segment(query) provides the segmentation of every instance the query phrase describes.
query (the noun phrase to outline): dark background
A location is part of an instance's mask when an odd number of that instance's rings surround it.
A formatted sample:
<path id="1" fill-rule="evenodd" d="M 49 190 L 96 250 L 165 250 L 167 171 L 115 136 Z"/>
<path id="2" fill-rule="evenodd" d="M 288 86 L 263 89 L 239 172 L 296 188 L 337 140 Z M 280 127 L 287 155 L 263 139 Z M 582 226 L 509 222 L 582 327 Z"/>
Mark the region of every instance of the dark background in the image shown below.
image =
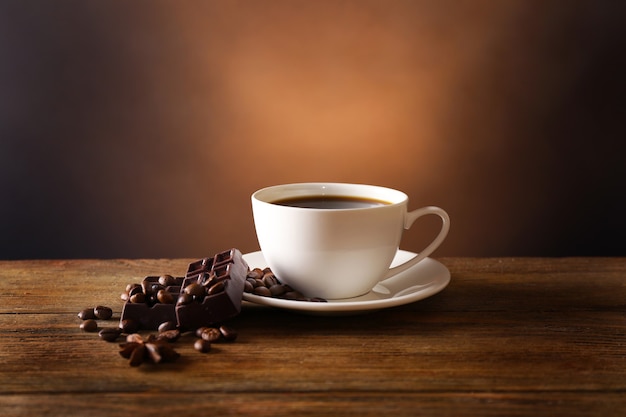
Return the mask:
<path id="1" fill-rule="evenodd" d="M 0 259 L 41 258 L 200 257 L 234 246 L 245 252 L 257 249 L 248 196 L 256 189 L 278 183 L 306 181 L 364 182 L 399 188 L 411 196 L 411 207 L 435 204 L 448 210 L 453 221 L 450 236 L 434 256 L 527 256 L 626 255 L 625 190 L 626 2 L 616 0 L 318 1 L 0 0 Z M 404 237 L 403 248 L 417 252 L 437 225 L 426 220 Z"/>

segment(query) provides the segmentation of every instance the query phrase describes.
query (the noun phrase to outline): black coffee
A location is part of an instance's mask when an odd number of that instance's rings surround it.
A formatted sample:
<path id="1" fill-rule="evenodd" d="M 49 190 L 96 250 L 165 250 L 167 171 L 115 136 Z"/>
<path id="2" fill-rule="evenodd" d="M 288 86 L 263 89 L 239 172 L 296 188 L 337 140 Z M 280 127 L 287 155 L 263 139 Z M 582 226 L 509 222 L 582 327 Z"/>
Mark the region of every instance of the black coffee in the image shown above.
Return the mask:
<path id="1" fill-rule="evenodd" d="M 321 209 L 343 209 L 366 208 L 388 205 L 391 204 L 390 202 L 362 197 L 340 196 L 317 195 L 315 196 L 303 196 L 293 197 L 277 200 L 272 202 L 273 204 L 294 207 Z"/>

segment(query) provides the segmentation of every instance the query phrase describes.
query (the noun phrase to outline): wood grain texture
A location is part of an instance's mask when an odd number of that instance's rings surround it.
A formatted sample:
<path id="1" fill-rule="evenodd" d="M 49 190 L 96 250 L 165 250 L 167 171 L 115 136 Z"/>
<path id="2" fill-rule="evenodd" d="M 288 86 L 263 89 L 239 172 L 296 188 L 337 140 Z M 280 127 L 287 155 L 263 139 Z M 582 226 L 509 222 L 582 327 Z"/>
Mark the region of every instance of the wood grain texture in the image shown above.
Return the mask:
<path id="1" fill-rule="evenodd" d="M 0 261 L 0 367 L 0 414 L 4 416 L 49 415 L 129 415 L 148 410 L 151 415 L 198 415 L 198 410 L 210 405 L 212 414 L 301 415 L 548 415 L 622 415 L 626 405 L 626 258 L 503 258 L 485 259 L 451 258 L 441 260 L 452 272 L 452 281 L 444 291 L 426 300 L 369 314 L 340 317 L 321 317 L 276 310 L 245 303 L 241 314 L 229 323 L 240 332 L 236 343 L 215 344 L 212 353 L 202 355 L 193 349 L 194 336 L 188 333 L 173 345 L 182 356 L 176 363 L 131 368 L 118 354 L 117 344 L 100 341 L 97 334 L 80 331 L 79 310 L 101 304 L 114 308 L 113 320 L 99 322 L 101 327 L 116 327 L 123 304 L 119 296 L 127 283 L 138 282 L 145 276 L 165 273 L 182 274 L 189 259 L 128 260 Z"/>

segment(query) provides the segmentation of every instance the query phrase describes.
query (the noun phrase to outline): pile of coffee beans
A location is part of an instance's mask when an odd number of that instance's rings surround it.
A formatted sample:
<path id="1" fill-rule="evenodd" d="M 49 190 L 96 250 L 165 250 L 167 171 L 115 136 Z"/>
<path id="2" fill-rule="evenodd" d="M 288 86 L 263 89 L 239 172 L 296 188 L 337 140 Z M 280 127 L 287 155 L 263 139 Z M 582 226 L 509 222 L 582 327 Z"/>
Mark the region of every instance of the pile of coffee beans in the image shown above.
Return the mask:
<path id="1" fill-rule="evenodd" d="M 167 274 L 156 277 L 146 277 L 142 283 L 132 283 L 127 285 L 124 292 L 120 296 L 123 301 L 134 303 L 146 303 L 153 306 L 156 303 L 171 304 L 175 303 L 175 298 L 169 289 L 176 286 L 180 287 L 183 281 L 182 277 L 177 278 Z"/>
<path id="2" fill-rule="evenodd" d="M 113 313 L 112 308 L 100 305 L 92 308 L 87 308 L 82 310 L 78 313 L 78 317 L 83 320 L 79 327 L 86 332 L 96 332 L 99 328 L 97 320 L 108 320 L 112 318 Z"/>
<path id="3" fill-rule="evenodd" d="M 112 343 L 117 342 L 122 336 L 126 334 L 126 341 L 119 344 L 119 354 L 129 360 L 129 365 L 135 367 L 147 362 L 155 364 L 175 361 L 180 355 L 169 344 L 178 341 L 181 336 L 181 332 L 175 321 L 167 321 L 158 325 L 158 334 L 139 335 L 138 331 L 137 322 L 133 320 L 120 320 L 118 327 L 101 327 L 97 320 L 109 320 L 113 318 L 113 309 L 103 306 L 83 309 L 78 314 L 78 318 L 82 320 L 79 328 L 86 332 L 98 332 L 100 339 Z M 239 334 L 233 328 L 223 325 L 215 327 L 200 327 L 193 332 L 195 339 L 193 345 L 194 349 L 202 353 L 209 353 L 213 343 L 219 343 L 234 342 Z"/>
<path id="4" fill-rule="evenodd" d="M 281 283 L 279 279 L 273 273 L 270 268 L 260 269 L 262 268 L 254 268 L 248 272 L 244 286 L 244 292 L 261 296 L 279 298 L 289 300 L 313 302 L 326 302 L 327 300 L 318 297 L 306 298 L 303 294 L 286 284 Z"/>
<path id="5" fill-rule="evenodd" d="M 158 363 L 175 361 L 180 355 L 168 344 L 178 341 L 182 332 L 193 331 L 196 338 L 193 344 L 194 349 L 202 353 L 211 352 L 211 343 L 234 342 L 238 333 L 232 328 L 222 325 L 207 327 L 200 325 L 182 327 L 177 323 L 173 308 L 195 302 L 201 302 L 206 297 L 225 292 L 225 281 L 202 280 L 183 286 L 184 278 L 165 274 L 160 276 L 147 277 L 140 283 L 128 284 L 120 297 L 126 303 L 123 315 L 120 319 L 118 326 L 101 328 L 97 320 L 110 320 L 113 316 L 113 310 L 109 307 L 99 305 L 92 308 L 86 308 L 77 314 L 81 320 L 80 329 L 87 332 L 97 332 L 102 340 L 113 343 L 126 334 L 126 341 L 120 344 L 120 355 L 129 360 L 130 366 L 138 366 L 144 363 Z M 309 298 L 285 284 L 281 283 L 269 268 L 254 268 L 246 273 L 243 291 L 260 296 L 272 297 L 290 300 L 314 302 L 327 302 L 321 298 Z M 152 317 L 146 317 L 148 310 L 138 310 L 139 318 L 129 313 L 130 306 L 144 304 L 148 307 L 166 307 L 171 317 L 168 321 L 160 322 L 163 316 L 157 314 Z M 139 330 L 158 330 L 158 334 L 140 335 Z M 142 329 L 138 321 L 150 318 L 148 327 Z M 238 276 L 243 279 L 244 269 Z M 233 264 L 237 264 L 236 258 Z M 176 291 L 182 287 L 182 291 Z"/>

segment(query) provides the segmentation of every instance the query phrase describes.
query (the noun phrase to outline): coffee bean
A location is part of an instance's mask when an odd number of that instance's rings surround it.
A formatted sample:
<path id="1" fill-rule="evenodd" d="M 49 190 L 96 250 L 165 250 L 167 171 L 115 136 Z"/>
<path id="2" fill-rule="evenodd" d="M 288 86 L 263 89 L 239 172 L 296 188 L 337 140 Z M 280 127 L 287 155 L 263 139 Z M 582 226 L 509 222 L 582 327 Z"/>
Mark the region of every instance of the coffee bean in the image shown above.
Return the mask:
<path id="1" fill-rule="evenodd" d="M 219 329 L 215 328 L 206 328 L 201 334 L 201 338 L 209 342 L 215 342 L 219 340 L 222 336 L 222 334 Z"/>
<path id="2" fill-rule="evenodd" d="M 265 274 L 262 279 L 264 285 L 269 288 L 270 287 L 279 283 L 274 274 L 270 272 Z"/>
<path id="3" fill-rule="evenodd" d="M 185 293 L 193 297 L 194 300 L 201 301 L 206 293 L 204 287 L 197 283 L 193 283 L 184 288 L 184 293 Z"/>
<path id="4" fill-rule="evenodd" d="M 93 310 L 95 317 L 99 319 L 105 320 L 109 320 L 112 316 L 113 313 L 111 308 L 104 306 L 99 305 L 101 306 L 96 306 Z"/>
<path id="5" fill-rule="evenodd" d="M 223 325 L 219 327 L 219 330 L 223 337 L 225 341 L 231 342 L 235 341 L 238 335 L 237 331 L 229 327 Z"/>
<path id="6" fill-rule="evenodd" d="M 99 331 L 99 337 L 103 340 L 110 342 L 115 342 L 120 335 L 121 335 L 122 331 L 120 328 L 105 328 Z"/>
<path id="7" fill-rule="evenodd" d="M 285 286 L 281 284 L 276 284 L 269 287 L 269 290 L 272 296 L 278 296 L 283 295 L 286 291 Z"/>
<path id="8" fill-rule="evenodd" d="M 97 331 L 98 327 L 98 325 L 96 321 L 92 319 L 88 319 L 84 321 L 80 324 L 80 328 L 84 331 L 89 332 L 93 332 Z"/>
<path id="9" fill-rule="evenodd" d="M 256 268 L 248 272 L 247 277 L 247 278 L 256 279 L 261 279 L 264 274 L 262 270 L 260 268 Z"/>
<path id="10" fill-rule="evenodd" d="M 300 292 L 296 291 L 289 291 L 284 294 L 284 296 L 285 298 L 291 300 L 301 300 L 306 299 Z"/>
<path id="11" fill-rule="evenodd" d="M 176 280 L 173 276 L 168 274 L 164 274 L 159 277 L 159 282 L 163 287 L 167 287 L 176 285 Z"/>
<path id="12" fill-rule="evenodd" d="M 271 296 L 271 292 L 270 291 L 267 287 L 263 286 L 261 286 L 254 288 L 253 293 L 253 294 L 263 296 Z"/>
<path id="13" fill-rule="evenodd" d="M 144 303 L 146 302 L 146 298 L 143 292 L 139 292 L 130 296 L 129 301 L 132 303 Z"/>
<path id="14" fill-rule="evenodd" d="M 168 291 L 164 289 L 160 289 L 157 294 L 157 301 L 163 304 L 173 304 L 174 302 L 174 298 L 172 294 Z"/>
<path id="15" fill-rule="evenodd" d="M 196 337 L 201 338 L 202 336 L 202 332 L 210 328 L 205 326 L 204 326 L 196 329 L 195 332 Z"/>
<path id="16" fill-rule="evenodd" d="M 211 349 L 211 343 L 205 340 L 201 339 L 197 339 L 194 344 L 194 348 L 198 351 L 202 353 L 208 353 Z"/>
<path id="17" fill-rule="evenodd" d="M 158 327 L 158 331 L 161 333 L 169 330 L 173 330 L 177 329 L 177 323 L 174 321 L 168 321 L 161 323 Z"/>
<path id="18" fill-rule="evenodd" d="M 246 280 L 244 283 L 244 292 L 250 293 L 253 292 L 254 287 L 253 284 L 251 284 L 249 280 Z"/>
<path id="19" fill-rule="evenodd" d="M 180 337 L 181 333 L 178 329 L 173 329 L 169 330 L 161 331 L 157 337 L 157 340 L 164 340 L 169 342 L 173 342 L 177 341 Z"/>
<path id="20" fill-rule="evenodd" d="M 126 336 L 126 342 L 129 343 L 143 343 L 144 341 L 143 337 L 140 334 L 136 333 L 131 333 Z"/>
<path id="21" fill-rule="evenodd" d="M 138 321 L 130 319 L 126 319 L 121 321 L 119 326 L 123 333 L 129 334 L 133 334 L 137 332 L 139 329 L 140 325 Z"/>
<path id="22" fill-rule="evenodd" d="M 96 317 L 94 313 L 94 309 L 93 308 L 89 308 L 83 310 L 78 313 L 78 317 L 82 320 L 84 320 L 95 319 Z"/>
<path id="23" fill-rule="evenodd" d="M 225 289 L 225 282 L 223 281 L 219 281 L 211 286 L 207 291 L 208 295 L 212 295 L 223 292 Z"/>

